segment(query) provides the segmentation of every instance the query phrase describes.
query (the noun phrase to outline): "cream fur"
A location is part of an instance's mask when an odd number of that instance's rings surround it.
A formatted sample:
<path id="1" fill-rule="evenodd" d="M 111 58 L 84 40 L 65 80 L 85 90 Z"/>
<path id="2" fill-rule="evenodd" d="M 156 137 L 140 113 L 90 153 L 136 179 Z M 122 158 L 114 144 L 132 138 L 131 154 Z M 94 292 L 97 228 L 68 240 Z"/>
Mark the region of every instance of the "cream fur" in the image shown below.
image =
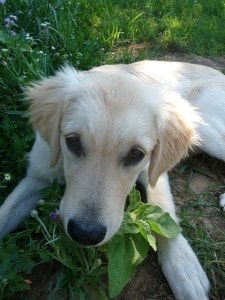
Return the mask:
<path id="1" fill-rule="evenodd" d="M 122 221 L 126 197 L 137 179 L 145 185 L 148 201 L 157 204 L 170 213 L 174 220 L 178 222 L 166 172 L 172 168 L 193 146 L 225 161 L 224 143 L 225 119 L 225 82 L 224 75 L 207 67 L 182 63 L 171 63 L 151 61 L 144 61 L 128 65 L 100 66 L 89 71 L 79 72 L 68 66 L 60 70 L 52 77 L 43 79 L 27 88 L 26 95 L 31 104 L 30 109 L 30 120 L 37 133 L 35 143 L 29 157 L 29 165 L 26 176 L 9 196 L 0 208 L 0 238 L 17 226 L 20 221 L 27 216 L 40 198 L 38 191 L 52 183 L 55 178 L 65 178 L 66 188 L 60 206 L 60 216 L 67 233 L 71 235 L 70 221 L 77 221 L 81 232 L 95 235 L 100 229 L 106 231 L 95 245 L 105 243 L 116 233 Z M 176 298 L 184 300 L 208 299 L 209 282 L 196 256 L 182 234 L 173 239 L 158 237 L 158 256 L 164 273 Z M 140 152 L 144 155 L 135 163 L 126 165 L 125 161 L 132 148 Z M 69 137 L 78 137 L 71 150 L 67 143 Z M 224 195 L 221 195 L 220 206 L 225 207 Z M 71 228 L 76 235 L 77 226 Z M 80 152 L 75 152 L 77 146 Z"/>

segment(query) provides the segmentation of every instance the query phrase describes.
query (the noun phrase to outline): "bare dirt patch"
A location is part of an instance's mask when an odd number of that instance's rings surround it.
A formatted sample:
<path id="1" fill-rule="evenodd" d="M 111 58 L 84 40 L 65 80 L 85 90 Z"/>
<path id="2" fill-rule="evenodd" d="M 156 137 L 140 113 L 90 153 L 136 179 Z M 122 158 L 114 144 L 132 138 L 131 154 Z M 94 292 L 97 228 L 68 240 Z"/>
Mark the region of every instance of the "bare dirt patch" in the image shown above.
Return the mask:
<path id="1" fill-rule="evenodd" d="M 225 58 L 220 57 L 216 58 L 206 58 L 196 55 L 190 55 L 192 56 L 185 54 L 171 53 L 164 56 L 156 58 L 159 59 L 161 59 L 167 61 L 179 61 L 191 63 L 205 65 L 214 68 L 218 70 L 223 71 L 225 70 Z"/>

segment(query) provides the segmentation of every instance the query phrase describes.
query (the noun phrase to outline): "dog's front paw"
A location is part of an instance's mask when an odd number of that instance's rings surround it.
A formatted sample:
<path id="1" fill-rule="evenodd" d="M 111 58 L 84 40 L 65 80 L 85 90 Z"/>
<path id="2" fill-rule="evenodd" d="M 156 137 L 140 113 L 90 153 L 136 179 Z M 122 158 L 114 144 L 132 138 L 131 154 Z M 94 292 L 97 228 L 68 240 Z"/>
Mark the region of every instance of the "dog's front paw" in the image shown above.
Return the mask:
<path id="1" fill-rule="evenodd" d="M 223 211 L 225 212 L 225 193 L 223 193 L 220 197 L 220 202 L 219 203 L 222 210 Z"/>
<path id="2" fill-rule="evenodd" d="M 186 240 L 181 234 L 174 239 L 162 240 L 159 241 L 158 251 L 159 261 L 161 264 L 162 270 L 164 274 L 167 279 L 173 293 L 176 299 L 183 300 L 204 300 L 209 299 L 208 295 L 210 286 L 208 279 L 197 258 L 193 251 Z"/>

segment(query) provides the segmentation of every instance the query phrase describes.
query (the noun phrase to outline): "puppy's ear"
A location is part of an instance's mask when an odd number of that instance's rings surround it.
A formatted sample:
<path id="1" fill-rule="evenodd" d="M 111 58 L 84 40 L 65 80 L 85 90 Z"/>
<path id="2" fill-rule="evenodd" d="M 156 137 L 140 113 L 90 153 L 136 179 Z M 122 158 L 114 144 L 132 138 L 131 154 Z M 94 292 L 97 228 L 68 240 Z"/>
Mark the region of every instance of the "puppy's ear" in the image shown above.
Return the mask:
<path id="1" fill-rule="evenodd" d="M 164 100 L 161 108 L 158 114 L 159 116 L 156 121 L 157 125 L 157 134 L 158 138 L 157 143 L 152 153 L 149 168 L 149 181 L 152 187 L 155 185 L 159 176 L 163 173 L 170 170 L 174 165 L 180 161 L 183 156 L 187 154 L 189 148 L 194 145 L 197 145 L 199 139 L 196 130 L 197 125 L 202 121 L 193 107 L 185 100 L 179 97 L 176 93 L 172 93 L 169 98 Z"/>
<path id="2" fill-rule="evenodd" d="M 69 92 L 71 92 L 71 85 L 73 89 L 76 85 L 76 81 L 79 73 L 75 70 L 67 66 L 60 71 L 56 73 L 56 75 L 52 77 L 42 79 L 41 81 L 35 83 L 28 87 L 25 91 L 26 98 L 30 101 L 30 119 L 34 129 L 38 131 L 46 142 L 48 143 L 52 154 L 51 161 L 51 166 L 55 166 L 58 161 L 61 149 L 60 148 L 60 134 L 61 116 L 63 107 Z"/>

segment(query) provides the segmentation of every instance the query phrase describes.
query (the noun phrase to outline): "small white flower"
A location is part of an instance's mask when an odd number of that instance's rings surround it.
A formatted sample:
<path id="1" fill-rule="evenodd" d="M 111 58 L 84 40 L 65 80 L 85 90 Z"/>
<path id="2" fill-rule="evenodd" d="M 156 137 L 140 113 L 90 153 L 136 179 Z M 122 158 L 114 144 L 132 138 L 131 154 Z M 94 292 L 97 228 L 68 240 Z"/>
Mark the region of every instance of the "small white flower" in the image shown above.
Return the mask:
<path id="1" fill-rule="evenodd" d="M 31 38 L 30 33 L 26 33 L 25 37 L 27 41 L 28 40 L 32 39 L 32 36 Z"/>
<path id="2" fill-rule="evenodd" d="M 10 181 L 11 179 L 11 175 L 8 173 L 6 173 L 5 176 L 4 176 L 6 181 Z"/>
<path id="3" fill-rule="evenodd" d="M 41 23 L 42 28 L 43 27 L 46 27 L 50 25 L 50 23 L 48 22 L 45 22 Z"/>
<path id="4" fill-rule="evenodd" d="M 14 19 L 16 22 L 18 18 L 16 17 L 18 16 L 10 15 L 9 16 L 10 19 Z"/>
<path id="5" fill-rule="evenodd" d="M 36 210 L 32 210 L 31 212 L 31 216 L 35 218 L 36 217 L 38 216 L 38 211 Z"/>
<path id="6" fill-rule="evenodd" d="M 96 267 L 97 267 L 102 265 L 102 260 L 98 258 L 97 260 L 96 258 Z"/>
<path id="7" fill-rule="evenodd" d="M 38 201 L 38 205 L 44 205 L 45 204 L 45 200 L 42 199 Z"/>

